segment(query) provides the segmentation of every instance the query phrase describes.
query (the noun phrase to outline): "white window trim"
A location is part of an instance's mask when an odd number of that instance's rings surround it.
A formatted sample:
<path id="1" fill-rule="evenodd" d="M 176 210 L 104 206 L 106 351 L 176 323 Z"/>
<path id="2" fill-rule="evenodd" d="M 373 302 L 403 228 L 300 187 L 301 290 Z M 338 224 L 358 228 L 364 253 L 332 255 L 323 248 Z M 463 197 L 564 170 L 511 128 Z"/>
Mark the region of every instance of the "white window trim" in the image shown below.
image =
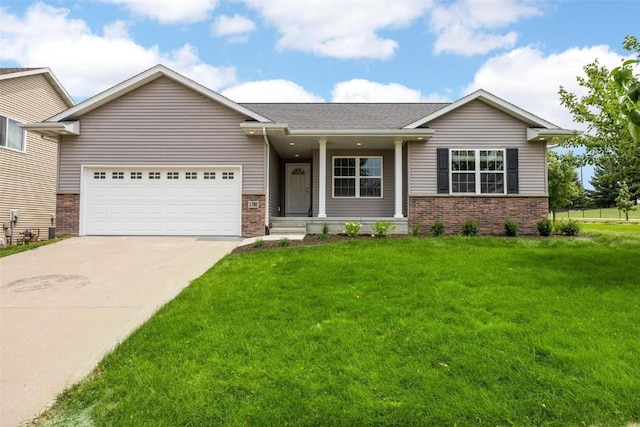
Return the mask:
<path id="1" fill-rule="evenodd" d="M 331 166 L 332 174 L 332 198 L 339 199 L 352 199 L 356 198 L 369 199 L 382 199 L 384 194 L 383 193 L 384 171 L 383 156 L 368 156 L 364 155 L 362 156 L 332 156 Z M 373 158 L 380 159 L 381 171 L 381 175 L 370 178 L 380 178 L 380 196 L 360 196 L 360 173 L 359 162 L 361 158 Z M 335 176 L 335 159 L 339 159 L 341 158 L 354 158 L 356 161 L 356 176 L 350 177 Z M 355 197 L 345 196 L 335 196 L 335 178 L 351 178 L 355 179 Z"/>
<path id="2" fill-rule="evenodd" d="M 0 141 L 0 148 L 20 153 L 26 153 L 27 149 L 27 133 L 25 129 L 21 129 L 23 136 L 23 149 L 21 150 L 9 147 L 7 141 L 4 141 L 5 145 L 2 145 L 2 141 Z M 12 117 L 0 114 L 0 120 L 5 120 L 7 126 L 5 127 L 7 134 L 5 134 L 5 139 L 8 135 L 8 130 L 9 124 L 8 119 L 18 123 L 23 124 L 24 122 Z"/>
<path id="3" fill-rule="evenodd" d="M 507 178 L 506 174 L 507 166 L 506 149 L 502 148 L 453 148 L 449 150 L 449 163 L 448 167 L 449 171 L 449 194 L 454 195 L 471 195 L 492 196 L 504 194 L 507 194 Z M 480 171 L 480 151 L 501 151 L 503 154 L 503 170 L 501 171 L 503 175 L 503 193 L 481 193 L 481 173 L 500 173 L 500 171 Z M 473 151 L 474 153 L 475 163 L 476 167 L 474 171 L 453 171 L 452 165 L 453 161 L 453 151 Z M 453 173 L 475 173 L 475 192 L 453 192 Z"/>

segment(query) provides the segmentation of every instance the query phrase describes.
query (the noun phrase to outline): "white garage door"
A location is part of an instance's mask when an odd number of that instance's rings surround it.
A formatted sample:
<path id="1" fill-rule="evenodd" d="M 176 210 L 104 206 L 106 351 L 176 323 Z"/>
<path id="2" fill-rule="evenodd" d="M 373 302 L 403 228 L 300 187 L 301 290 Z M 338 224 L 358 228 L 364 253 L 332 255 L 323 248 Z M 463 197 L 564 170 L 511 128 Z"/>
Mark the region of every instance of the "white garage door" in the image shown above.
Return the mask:
<path id="1" fill-rule="evenodd" d="M 239 236 L 241 232 L 241 170 L 237 167 L 164 167 L 160 168 L 144 167 L 85 167 L 81 206 L 81 234 L 90 235 L 198 235 Z"/>

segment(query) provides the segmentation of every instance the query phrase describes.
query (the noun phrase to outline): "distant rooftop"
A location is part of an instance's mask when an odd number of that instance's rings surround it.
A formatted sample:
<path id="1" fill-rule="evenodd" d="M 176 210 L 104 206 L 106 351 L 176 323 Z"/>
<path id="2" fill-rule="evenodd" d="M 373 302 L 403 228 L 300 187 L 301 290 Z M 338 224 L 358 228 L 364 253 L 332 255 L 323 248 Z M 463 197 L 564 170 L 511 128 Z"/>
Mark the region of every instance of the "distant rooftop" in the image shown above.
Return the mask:
<path id="1" fill-rule="evenodd" d="M 16 73 L 33 70 L 40 69 L 40 68 L 0 68 L 0 75 L 3 75 Z M 41 68 L 45 68 L 46 67 L 41 67 Z"/>

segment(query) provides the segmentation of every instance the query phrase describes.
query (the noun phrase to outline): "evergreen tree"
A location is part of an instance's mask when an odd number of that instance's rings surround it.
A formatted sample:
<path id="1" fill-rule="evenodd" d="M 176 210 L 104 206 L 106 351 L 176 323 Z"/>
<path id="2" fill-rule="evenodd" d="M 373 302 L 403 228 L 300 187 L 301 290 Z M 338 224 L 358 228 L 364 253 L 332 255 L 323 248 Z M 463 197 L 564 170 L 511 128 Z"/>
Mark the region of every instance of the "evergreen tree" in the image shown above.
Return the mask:
<path id="1" fill-rule="evenodd" d="M 599 166 L 595 166 L 594 175 L 589 181 L 593 188 L 590 192 L 590 197 L 596 206 L 606 208 L 611 207 L 615 205 L 615 200 L 618 194 L 616 174 L 611 167 Z"/>

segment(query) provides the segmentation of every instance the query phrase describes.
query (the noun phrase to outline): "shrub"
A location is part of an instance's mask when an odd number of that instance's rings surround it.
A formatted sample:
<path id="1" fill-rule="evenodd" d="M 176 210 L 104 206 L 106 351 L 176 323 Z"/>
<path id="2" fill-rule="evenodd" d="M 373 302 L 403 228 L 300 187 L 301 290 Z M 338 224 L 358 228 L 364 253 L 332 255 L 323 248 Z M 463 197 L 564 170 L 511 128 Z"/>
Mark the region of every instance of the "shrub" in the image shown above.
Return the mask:
<path id="1" fill-rule="evenodd" d="M 411 236 L 416 237 L 420 234 L 420 225 L 416 225 L 412 227 L 411 232 Z"/>
<path id="2" fill-rule="evenodd" d="M 430 229 L 431 233 L 432 236 L 436 237 L 441 236 L 444 234 L 445 228 L 444 224 L 440 221 L 436 220 L 432 225 Z"/>
<path id="3" fill-rule="evenodd" d="M 537 229 L 541 237 L 542 236 L 550 236 L 551 232 L 552 232 L 553 226 L 552 221 L 548 219 L 544 219 L 537 222 Z"/>
<path id="4" fill-rule="evenodd" d="M 356 222 L 348 222 L 346 223 L 345 224 L 345 233 L 350 237 L 354 237 L 359 235 L 360 234 L 361 224 Z"/>
<path id="5" fill-rule="evenodd" d="M 321 233 L 317 236 L 319 239 L 324 240 L 327 238 L 329 230 L 329 225 L 325 223 L 322 228 L 322 229 Z"/>
<path id="6" fill-rule="evenodd" d="M 377 237 L 385 237 L 389 232 L 390 231 L 394 230 L 396 227 L 389 222 L 387 221 L 383 221 L 379 220 L 375 222 L 375 224 L 370 228 L 377 233 Z"/>
<path id="7" fill-rule="evenodd" d="M 510 219 L 506 220 L 504 225 L 505 235 L 510 237 L 514 237 L 518 236 L 519 231 L 519 227 L 517 223 L 517 222 L 514 221 Z"/>
<path id="8" fill-rule="evenodd" d="M 253 244 L 254 248 L 260 248 L 264 246 L 264 240 L 259 238 L 258 240 L 257 238 Z"/>
<path id="9" fill-rule="evenodd" d="M 283 238 L 280 238 L 278 243 L 280 247 L 286 247 L 290 246 L 290 239 L 286 237 L 281 237 Z"/>
<path id="10" fill-rule="evenodd" d="M 461 230 L 462 235 L 467 236 L 476 236 L 478 232 L 479 228 L 477 222 L 472 220 L 468 220 L 462 225 Z"/>
<path id="11" fill-rule="evenodd" d="M 561 221 L 558 225 L 559 231 L 568 236 L 575 236 L 579 235 L 580 231 L 580 223 L 576 220 L 568 219 L 570 220 Z"/>

